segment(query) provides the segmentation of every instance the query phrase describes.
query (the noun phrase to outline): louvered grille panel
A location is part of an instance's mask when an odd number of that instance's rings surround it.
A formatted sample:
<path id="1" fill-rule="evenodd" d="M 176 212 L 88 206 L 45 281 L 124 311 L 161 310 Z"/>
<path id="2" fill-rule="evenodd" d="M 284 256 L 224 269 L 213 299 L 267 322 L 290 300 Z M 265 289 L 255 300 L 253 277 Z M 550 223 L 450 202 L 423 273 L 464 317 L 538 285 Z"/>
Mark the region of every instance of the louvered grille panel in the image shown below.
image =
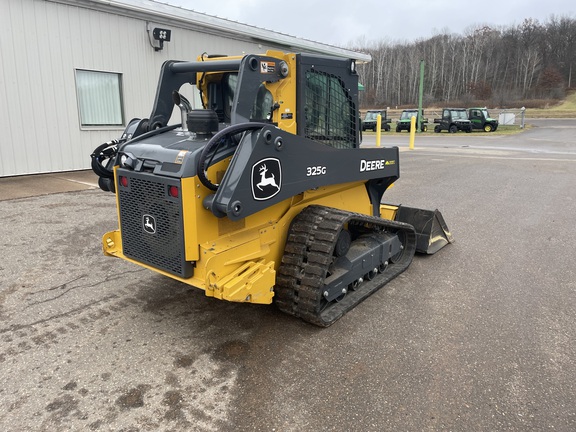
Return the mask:
<path id="1" fill-rule="evenodd" d="M 120 212 L 120 222 L 122 234 L 123 253 L 128 257 L 176 275 L 187 277 L 191 277 L 191 265 L 185 261 L 183 234 L 183 223 L 180 199 L 169 197 L 167 192 L 170 185 L 180 186 L 178 180 L 159 178 L 151 174 L 133 173 L 129 171 L 119 170 L 119 176 L 125 176 L 128 180 L 128 186 L 124 187 L 118 182 L 117 189 L 119 194 Z"/>

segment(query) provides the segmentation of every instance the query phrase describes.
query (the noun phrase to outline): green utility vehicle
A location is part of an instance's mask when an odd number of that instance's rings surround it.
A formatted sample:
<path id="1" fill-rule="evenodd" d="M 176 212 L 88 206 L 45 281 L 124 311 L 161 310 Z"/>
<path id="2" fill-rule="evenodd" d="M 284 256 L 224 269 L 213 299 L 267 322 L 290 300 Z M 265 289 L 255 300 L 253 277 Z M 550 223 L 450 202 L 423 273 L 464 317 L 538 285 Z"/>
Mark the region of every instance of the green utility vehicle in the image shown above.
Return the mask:
<path id="1" fill-rule="evenodd" d="M 368 110 L 362 122 L 362 131 L 369 130 L 376 132 L 377 126 L 377 116 L 381 114 L 381 130 L 388 132 L 391 128 L 390 125 L 391 119 L 387 118 L 387 111 L 384 109 L 380 110 Z"/>
<path id="2" fill-rule="evenodd" d="M 468 108 L 468 114 L 469 118 L 472 124 L 472 128 L 482 130 L 485 132 L 492 132 L 496 130 L 498 126 L 498 120 L 490 118 L 487 108 Z"/>
<path id="3" fill-rule="evenodd" d="M 450 133 L 455 133 L 459 131 L 464 131 L 468 133 L 472 131 L 472 124 L 468 117 L 467 110 L 464 108 L 444 108 L 442 112 L 442 117 L 434 119 L 435 127 L 433 132 L 439 133 L 444 130 L 448 131 Z"/>
<path id="4" fill-rule="evenodd" d="M 418 109 L 407 109 L 403 110 L 398 121 L 396 125 L 396 132 L 400 132 L 403 130 L 410 132 L 411 128 L 411 119 L 413 116 L 416 117 L 416 125 L 419 119 L 420 121 L 420 129 L 423 133 L 427 131 L 427 127 L 428 119 L 424 117 L 424 113 L 423 110 L 420 119 L 418 117 Z"/>

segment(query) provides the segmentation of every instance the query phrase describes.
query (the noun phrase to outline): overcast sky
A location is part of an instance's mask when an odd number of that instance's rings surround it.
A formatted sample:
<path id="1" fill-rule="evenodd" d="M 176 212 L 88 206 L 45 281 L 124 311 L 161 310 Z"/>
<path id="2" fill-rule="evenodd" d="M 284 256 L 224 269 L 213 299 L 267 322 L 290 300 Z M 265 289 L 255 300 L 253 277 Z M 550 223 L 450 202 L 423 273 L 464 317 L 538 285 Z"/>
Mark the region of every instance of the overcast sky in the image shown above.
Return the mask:
<path id="1" fill-rule="evenodd" d="M 422 0 L 362 0 L 358 1 L 350 0 L 290 0 L 286 1 L 268 0 L 156 0 L 160 2 L 184 7 L 192 10 L 310 40 L 343 47 L 362 41 L 366 43 L 384 41 L 389 42 L 412 41 L 445 32 L 462 34 L 474 27 L 487 24 L 494 27 L 518 25 L 526 18 L 533 18 L 545 23 L 551 16 L 567 16 L 576 20 L 576 8 L 574 0 Z"/>

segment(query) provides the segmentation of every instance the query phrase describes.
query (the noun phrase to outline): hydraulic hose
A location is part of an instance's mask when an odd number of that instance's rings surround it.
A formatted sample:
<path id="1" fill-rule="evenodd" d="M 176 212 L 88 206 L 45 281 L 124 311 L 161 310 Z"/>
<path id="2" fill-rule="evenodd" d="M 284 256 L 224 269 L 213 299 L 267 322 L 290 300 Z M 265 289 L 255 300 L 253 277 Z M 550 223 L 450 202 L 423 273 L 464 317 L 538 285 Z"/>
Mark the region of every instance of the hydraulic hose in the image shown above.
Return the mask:
<path id="1" fill-rule="evenodd" d="M 220 131 L 210 138 L 210 139 L 203 149 L 198 160 L 197 170 L 197 174 L 200 181 L 204 186 L 213 191 L 217 190 L 219 185 L 213 183 L 207 178 L 206 173 L 207 168 L 210 166 L 214 155 L 212 157 L 208 158 L 211 152 L 215 153 L 217 149 L 225 140 L 226 136 L 235 135 L 250 130 L 260 129 L 271 124 L 269 123 L 249 122 L 251 123 L 242 123 L 230 126 Z"/>
<path id="2" fill-rule="evenodd" d="M 117 155 L 119 140 L 113 140 L 108 142 L 104 143 L 97 147 L 91 155 L 91 167 L 95 174 L 102 178 L 113 178 L 113 173 L 112 169 L 108 168 L 111 159 Z"/>

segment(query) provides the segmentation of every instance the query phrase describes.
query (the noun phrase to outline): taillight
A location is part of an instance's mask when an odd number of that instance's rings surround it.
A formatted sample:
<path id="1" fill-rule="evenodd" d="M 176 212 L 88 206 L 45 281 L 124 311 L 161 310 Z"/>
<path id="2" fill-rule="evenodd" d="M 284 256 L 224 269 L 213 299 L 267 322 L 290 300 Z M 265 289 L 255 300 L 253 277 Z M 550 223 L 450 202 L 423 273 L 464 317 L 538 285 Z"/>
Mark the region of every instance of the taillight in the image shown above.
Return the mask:
<path id="1" fill-rule="evenodd" d="M 124 187 L 128 187 L 128 178 L 124 176 L 120 176 L 120 180 L 119 178 L 120 184 Z"/>
<path id="2" fill-rule="evenodd" d="M 179 194 L 179 190 L 177 186 L 171 185 L 173 186 L 169 186 L 168 190 L 168 194 L 172 197 L 174 198 L 178 198 Z"/>

